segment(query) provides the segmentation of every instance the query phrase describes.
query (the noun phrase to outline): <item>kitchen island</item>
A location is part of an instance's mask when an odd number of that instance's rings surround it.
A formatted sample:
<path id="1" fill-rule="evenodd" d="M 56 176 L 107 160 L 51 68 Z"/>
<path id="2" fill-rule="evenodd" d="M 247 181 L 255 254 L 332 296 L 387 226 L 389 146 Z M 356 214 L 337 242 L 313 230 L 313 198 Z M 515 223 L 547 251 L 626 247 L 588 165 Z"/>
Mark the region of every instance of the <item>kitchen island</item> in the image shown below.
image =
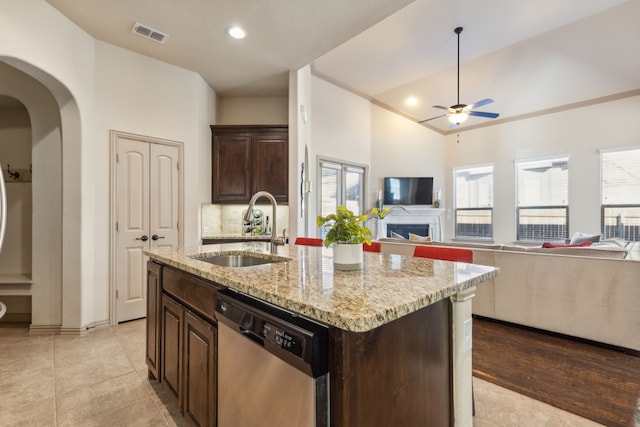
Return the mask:
<path id="1" fill-rule="evenodd" d="M 147 358 L 151 377 L 171 383 L 186 419 L 191 412 L 181 369 L 168 369 L 169 377 L 163 368 L 171 357 L 167 352 L 165 342 L 180 340 L 179 327 L 167 321 L 165 308 L 159 302 L 163 299 L 181 303 L 212 329 L 207 336 L 215 338 L 216 317 L 213 311 L 213 294 L 216 289 L 229 288 L 328 326 L 329 330 L 329 348 L 328 352 L 330 421 L 332 426 L 415 426 L 471 425 L 471 301 L 476 285 L 496 275 L 499 270 L 493 267 L 409 257 L 393 254 L 365 253 L 363 269 L 358 271 L 333 271 L 332 249 L 289 245 L 280 248 L 275 262 L 247 267 L 225 267 L 203 262 L 202 257 L 216 253 L 250 253 L 257 257 L 269 257 L 270 244 L 262 241 L 175 249 L 161 248 L 148 252 L 150 259 Z M 215 425 L 215 408 L 206 408 L 205 418 Z M 215 352 L 210 349 L 206 361 L 215 372 Z M 215 390 L 216 381 L 211 379 L 206 389 L 213 387 L 212 396 L 225 390 Z M 177 359 L 185 359 L 189 356 L 179 352 Z M 167 332 L 176 330 L 173 339 Z M 215 349 L 215 339 L 208 343 Z"/>

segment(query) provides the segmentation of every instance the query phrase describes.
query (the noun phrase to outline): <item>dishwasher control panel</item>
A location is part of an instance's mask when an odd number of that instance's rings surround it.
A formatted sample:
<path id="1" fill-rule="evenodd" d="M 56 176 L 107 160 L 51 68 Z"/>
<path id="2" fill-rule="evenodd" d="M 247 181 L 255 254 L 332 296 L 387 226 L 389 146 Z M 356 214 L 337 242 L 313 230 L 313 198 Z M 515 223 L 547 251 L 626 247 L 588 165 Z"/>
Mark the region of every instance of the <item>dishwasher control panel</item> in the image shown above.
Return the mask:
<path id="1" fill-rule="evenodd" d="M 229 326 L 238 333 L 260 345 L 266 350 L 286 361 L 304 372 L 316 377 L 327 372 L 328 344 L 328 328 L 322 325 L 255 298 L 229 289 L 216 291 L 215 308 L 217 320 Z"/>
<path id="2" fill-rule="evenodd" d="M 299 357 L 303 357 L 303 352 L 304 338 L 294 334 L 290 331 L 278 327 L 267 322 L 263 322 L 262 334 L 265 339 L 266 340 Z"/>

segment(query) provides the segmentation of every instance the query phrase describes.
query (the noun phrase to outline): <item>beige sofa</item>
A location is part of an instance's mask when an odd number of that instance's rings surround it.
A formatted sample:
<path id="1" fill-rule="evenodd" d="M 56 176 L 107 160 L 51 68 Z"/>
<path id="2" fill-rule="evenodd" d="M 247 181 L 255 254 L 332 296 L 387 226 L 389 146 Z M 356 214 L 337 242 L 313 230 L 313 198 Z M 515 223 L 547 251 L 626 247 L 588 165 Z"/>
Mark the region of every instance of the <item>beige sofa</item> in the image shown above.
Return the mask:
<path id="1" fill-rule="evenodd" d="M 469 248 L 474 250 L 474 263 L 500 267 L 500 275 L 479 285 L 473 303 L 473 314 L 563 334 L 633 350 L 640 351 L 640 260 L 629 255 L 628 248 L 603 247 L 571 248 L 526 248 L 517 246 L 446 243 L 425 243 L 396 239 L 381 239 L 382 252 L 412 255 L 416 243 Z"/>

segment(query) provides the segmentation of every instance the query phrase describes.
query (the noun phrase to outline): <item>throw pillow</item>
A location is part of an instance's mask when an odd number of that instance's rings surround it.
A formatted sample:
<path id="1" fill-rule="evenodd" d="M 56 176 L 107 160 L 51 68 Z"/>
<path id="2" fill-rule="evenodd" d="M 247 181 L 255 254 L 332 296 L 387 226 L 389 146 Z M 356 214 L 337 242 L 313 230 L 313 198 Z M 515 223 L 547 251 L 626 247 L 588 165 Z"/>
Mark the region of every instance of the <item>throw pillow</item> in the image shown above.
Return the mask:
<path id="1" fill-rule="evenodd" d="M 600 240 L 601 235 L 599 234 L 588 234 L 584 233 L 576 232 L 572 237 L 569 244 L 573 245 L 576 244 L 589 241 L 590 242 L 599 242 Z"/>
<path id="2" fill-rule="evenodd" d="M 574 244 L 563 245 L 561 244 L 554 244 L 550 242 L 544 242 L 542 246 L 544 248 L 559 248 L 578 247 L 582 247 L 591 246 L 593 242 L 591 241 L 585 241 L 580 243 Z"/>
<path id="3" fill-rule="evenodd" d="M 392 238 L 396 238 L 406 240 L 406 238 L 402 235 L 393 231 L 391 231 L 391 236 Z"/>
<path id="4" fill-rule="evenodd" d="M 432 240 L 433 239 L 429 236 L 422 236 L 411 233 L 409 233 L 409 239 L 410 241 L 425 242 L 431 242 Z"/>

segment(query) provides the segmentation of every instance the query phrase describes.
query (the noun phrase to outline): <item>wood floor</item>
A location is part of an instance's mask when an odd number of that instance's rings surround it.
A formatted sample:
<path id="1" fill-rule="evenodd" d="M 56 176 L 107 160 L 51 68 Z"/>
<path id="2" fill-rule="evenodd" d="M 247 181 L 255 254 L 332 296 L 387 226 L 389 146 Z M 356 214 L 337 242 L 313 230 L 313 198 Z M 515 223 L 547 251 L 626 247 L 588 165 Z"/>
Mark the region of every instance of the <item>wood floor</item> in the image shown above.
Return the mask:
<path id="1" fill-rule="evenodd" d="M 640 356 L 628 354 L 619 351 L 488 320 L 474 318 L 473 329 L 473 375 L 477 377 L 608 426 L 640 427 Z"/>

